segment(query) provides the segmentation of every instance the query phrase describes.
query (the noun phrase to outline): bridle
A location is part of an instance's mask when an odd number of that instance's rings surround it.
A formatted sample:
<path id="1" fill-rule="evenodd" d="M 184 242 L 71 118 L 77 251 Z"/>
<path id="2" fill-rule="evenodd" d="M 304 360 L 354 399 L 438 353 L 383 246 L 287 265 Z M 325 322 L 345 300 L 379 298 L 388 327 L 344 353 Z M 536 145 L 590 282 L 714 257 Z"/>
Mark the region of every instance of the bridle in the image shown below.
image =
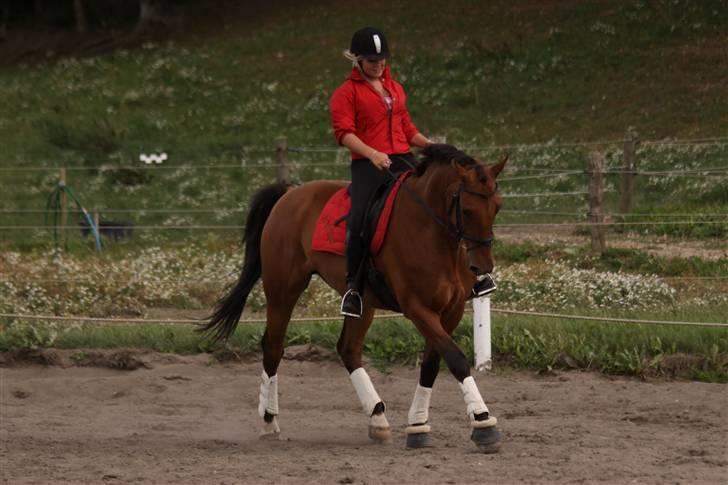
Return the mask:
<path id="1" fill-rule="evenodd" d="M 481 247 L 491 247 L 494 239 L 491 231 L 491 237 L 483 238 L 479 238 L 465 234 L 463 223 L 462 209 L 461 202 L 462 194 L 469 194 L 487 200 L 498 192 L 498 187 L 497 182 L 494 190 L 486 193 L 469 190 L 465 188 L 465 184 L 461 182 L 457 191 L 452 194 L 451 204 L 448 212 L 450 221 L 454 212 L 455 214 L 456 224 L 454 228 L 448 223 L 448 228 L 455 234 L 457 238 L 474 244 L 469 246 L 466 244 L 467 251 L 475 250 Z"/>
<path id="2" fill-rule="evenodd" d="M 457 191 L 452 194 L 451 202 L 448 211 L 448 221 L 444 222 L 440 218 L 422 198 L 403 183 L 401 184 L 401 188 L 414 198 L 415 202 L 422 206 L 425 210 L 436 223 L 445 229 L 459 241 L 472 242 L 471 246 L 466 244 L 466 250 L 471 251 L 483 247 L 491 247 L 494 239 L 493 232 L 488 238 L 480 238 L 466 234 L 463 222 L 462 207 L 461 199 L 463 194 L 469 194 L 487 200 L 498 192 L 498 187 L 497 182 L 494 190 L 490 192 L 479 192 L 471 190 L 465 188 L 465 184 L 461 181 Z M 409 161 L 402 157 L 397 157 L 406 163 L 413 171 L 415 168 Z M 388 170 L 386 171 L 396 180 L 397 176 Z M 453 212 L 455 216 L 455 226 L 450 222 L 453 217 Z"/>

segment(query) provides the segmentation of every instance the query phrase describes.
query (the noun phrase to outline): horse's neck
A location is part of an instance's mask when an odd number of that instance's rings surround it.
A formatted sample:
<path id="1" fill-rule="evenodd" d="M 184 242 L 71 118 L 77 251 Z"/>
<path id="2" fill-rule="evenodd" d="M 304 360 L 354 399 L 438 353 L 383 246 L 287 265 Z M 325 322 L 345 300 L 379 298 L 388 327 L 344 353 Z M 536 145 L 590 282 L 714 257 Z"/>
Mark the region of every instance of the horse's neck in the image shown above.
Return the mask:
<path id="1" fill-rule="evenodd" d="M 424 202 L 445 222 L 448 220 L 448 201 L 447 191 L 448 187 L 457 181 L 457 174 L 451 166 L 447 165 L 435 165 L 428 168 L 422 176 L 418 178 L 415 184 L 415 190 Z"/>
<path id="2" fill-rule="evenodd" d="M 457 174 L 450 165 L 435 165 L 428 168 L 422 176 L 413 178 L 412 189 L 422 203 L 427 206 L 429 210 L 419 206 L 413 211 L 414 217 L 420 219 L 421 227 L 431 229 L 431 237 L 426 240 L 434 246 L 433 250 L 441 251 L 456 250 L 457 244 L 450 234 L 434 219 L 433 214 L 443 224 L 449 224 L 449 204 L 450 200 L 448 188 L 457 182 Z"/>

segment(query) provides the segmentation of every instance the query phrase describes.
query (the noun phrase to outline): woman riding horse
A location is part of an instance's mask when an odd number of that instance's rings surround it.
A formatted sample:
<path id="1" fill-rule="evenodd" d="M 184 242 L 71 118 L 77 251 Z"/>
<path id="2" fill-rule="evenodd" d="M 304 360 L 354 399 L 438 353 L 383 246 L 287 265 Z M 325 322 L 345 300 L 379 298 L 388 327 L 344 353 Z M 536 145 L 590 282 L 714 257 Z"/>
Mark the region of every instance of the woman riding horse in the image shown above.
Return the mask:
<path id="1" fill-rule="evenodd" d="M 403 182 L 392 208 L 388 232 L 373 262 L 407 318 L 413 322 L 426 341 L 419 380 L 408 416 L 407 446 L 418 447 L 430 445 L 428 418 L 430 397 L 442 358 L 460 384 L 472 430 L 471 438 L 485 452 L 497 450 L 500 436 L 470 372 L 467 359 L 450 336 L 460 321 L 477 276 L 491 272 L 494 264 L 491 250 L 493 223 L 502 202 L 495 180 L 506 163 L 505 159 L 489 167 L 448 145 L 427 146 L 415 172 Z M 220 302 L 205 329 L 224 339 L 234 331 L 251 290 L 261 276 L 266 299 L 267 323 L 263 339 L 263 368 L 258 411 L 263 418 L 263 434 L 279 434 L 277 372 L 284 350 L 286 332 L 295 304 L 315 273 L 342 295 L 347 289 L 345 259 L 336 254 L 312 250 L 312 237 L 318 216 L 334 193 L 347 185 L 344 181 L 320 181 L 308 182 L 295 188 L 279 183 L 262 188 L 252 200 L 245 228 L 245 262 L 238 282 Z M 369 289 L 365 287 L 361 319 L 345 317 L 337 348 L 369 421 L 369 436 L 376 440 L 388 440 L 391 434 L 383 403 L 361 362 L 364 340 L 376 308 L 384 307 Z"/>
<path id="2" fill-rule="evenodd" d="M 393 173 L 404 171 L 416 163 L 409 146 L 424 148 L 432 143 L 428 138 L 421 134 L 411 120 L 406 105 L 406 95 L 401 85 L 393 79 L 387 61 L 390 55 L 387 38 L 378 28 L 366 27 L 355 32 L 345 56 L 352 62 L 352 71 L 344 83 L 334 91 L 330 103 L 331 119 L 337 142 L 351 150 L 351 184 L 349 188 L 351 199 L 351 208 L 347 221 L 346 249 L 347 267 L 346 279 L 347 289 L 342 299 L 340 314 L 360 319 L 363 305 L 361 297 L 363 281 L 361 268 L 367 254 L 367 242 L 361 237 L 368 204 L 377 188 L 389 180 L 386 170 L 390 168 Z M 472 291 L 479 297 L 497 289 L 489 274 L 484 274 Z"/>

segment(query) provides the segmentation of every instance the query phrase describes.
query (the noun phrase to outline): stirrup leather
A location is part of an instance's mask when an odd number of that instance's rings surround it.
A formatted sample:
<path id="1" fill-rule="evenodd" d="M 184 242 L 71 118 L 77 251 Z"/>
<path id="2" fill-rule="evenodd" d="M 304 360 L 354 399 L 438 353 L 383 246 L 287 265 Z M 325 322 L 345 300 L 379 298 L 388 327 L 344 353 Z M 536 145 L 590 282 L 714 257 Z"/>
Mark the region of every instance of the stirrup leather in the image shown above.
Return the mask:
<path id="1" fill-rule="evenodd" d="M 363 303 L 360 295 L 355 289 L 348 289 L 346 293 L 343 295 L 340 310 L 340 314 L 344 316 L 348 316 L 360 319 L 363 311 Z"/>

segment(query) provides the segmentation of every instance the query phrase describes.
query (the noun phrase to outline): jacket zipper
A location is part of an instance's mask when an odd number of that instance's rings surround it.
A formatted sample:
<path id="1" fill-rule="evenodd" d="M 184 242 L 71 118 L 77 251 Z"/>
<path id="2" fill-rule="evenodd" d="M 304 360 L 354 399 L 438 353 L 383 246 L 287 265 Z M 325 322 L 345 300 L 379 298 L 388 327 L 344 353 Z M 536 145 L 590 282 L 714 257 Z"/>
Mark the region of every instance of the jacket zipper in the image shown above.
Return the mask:
<path id="1" fill-rule="evenodd" d="M 391 105 L 387 105 L 386 101 L 383 98 L 382 100 L 388 112 L 389 129 L 388 133 L 389 135 L 390 149 L 391 153 L 394 153 L 393 134 L 393 115 L 395 100 L 392 90 L 389 89 L 384 86 L 384 83 L 381 84 L 384 90 L 389 93 L 391 101 Z"/>
<path id="2" fill-rule="evenodd" d="M 392 124 L 393 120 L 394 100 L 394 96 L 391 96 L 392 103 L 390 108 L 388 109 L 389 127 L 389 133 L 390 149 L 392 153 L 394 152 L 393 141 L 393 128 Z"/>
<path id="3" fill-rule="evenodd" d="M 393 135 L 393 115 L 395 99 L 393 94 L 391 90 L 385 87 L 383 83 L 382 84 L 383 88 L 389 93 L 392 100 L 392 104 L 391 109 L 387 109 L 387 105 L 385 100 L 383 96 L 375 90 L 373 86 L 367 82 L 368 87 L 379 97 L 387 110 L 388 114 L 388 123 L 389 127 L 388 134 L 390 146 L 390 150 L 393 154 L 394 150 Z"/>

